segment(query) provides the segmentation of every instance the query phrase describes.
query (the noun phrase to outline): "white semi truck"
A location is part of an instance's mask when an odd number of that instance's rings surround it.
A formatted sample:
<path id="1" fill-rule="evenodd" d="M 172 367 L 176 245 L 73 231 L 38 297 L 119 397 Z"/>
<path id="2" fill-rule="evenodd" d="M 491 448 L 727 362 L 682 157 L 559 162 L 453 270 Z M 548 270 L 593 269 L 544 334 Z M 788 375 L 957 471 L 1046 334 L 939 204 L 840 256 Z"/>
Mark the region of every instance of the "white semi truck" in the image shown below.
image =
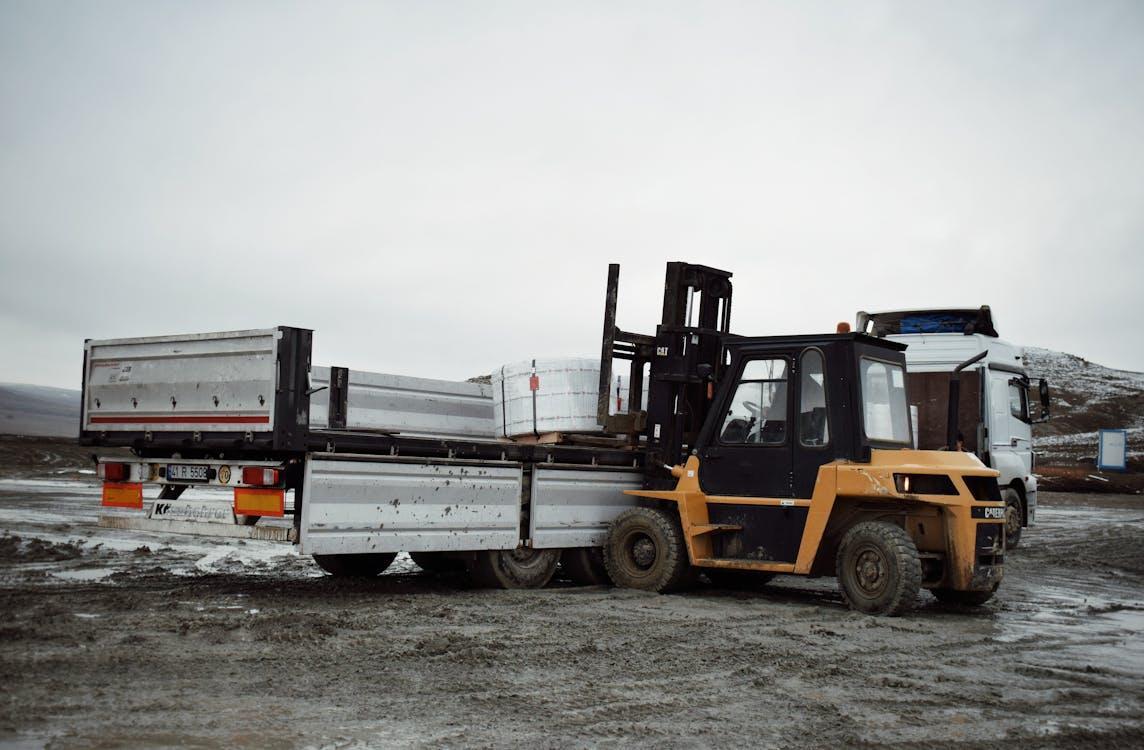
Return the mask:
<path id="1" fill-rule="evenodd" d="M 976 454 L 984 464 L 1001 472 L 998 481 L 1007 504 L 1006 535 L 1009 549 L 1018 546 L 1022 528 L 1034 525 L 1038 499 L 1031 425 L 1049 417 L 1049 388 L 1042 378 L 1034 388 L 1023 365 L 1023 348 L 999 339 L 989 306 L 977 308 L 941 308 L 857 313 L 857 331 L 905 344 L 911 407 L 915 424 L 917 448 L 963 450 Z"/>

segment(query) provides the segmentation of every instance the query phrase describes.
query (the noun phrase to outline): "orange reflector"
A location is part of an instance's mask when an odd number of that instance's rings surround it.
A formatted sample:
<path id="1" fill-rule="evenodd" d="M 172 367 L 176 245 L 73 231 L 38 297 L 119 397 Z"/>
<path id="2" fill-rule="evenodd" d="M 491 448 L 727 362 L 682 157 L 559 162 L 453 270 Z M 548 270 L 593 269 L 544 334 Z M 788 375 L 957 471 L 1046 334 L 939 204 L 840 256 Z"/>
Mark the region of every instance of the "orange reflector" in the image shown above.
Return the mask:
<path id="1" fill-rule="evenodd" d="M 234 488 L 234 510 L 236 514 L 280 517 L 284 516 L 284 499 L 285 491 L 281 489 L 266 489 Z"/>
<path id="2" fill-rule="evenodd" d="M 142 509 L 143 505 L 142 483 L 112 483 L 108 482 L 103 484 L 102 493 L 102 506 Z"/>

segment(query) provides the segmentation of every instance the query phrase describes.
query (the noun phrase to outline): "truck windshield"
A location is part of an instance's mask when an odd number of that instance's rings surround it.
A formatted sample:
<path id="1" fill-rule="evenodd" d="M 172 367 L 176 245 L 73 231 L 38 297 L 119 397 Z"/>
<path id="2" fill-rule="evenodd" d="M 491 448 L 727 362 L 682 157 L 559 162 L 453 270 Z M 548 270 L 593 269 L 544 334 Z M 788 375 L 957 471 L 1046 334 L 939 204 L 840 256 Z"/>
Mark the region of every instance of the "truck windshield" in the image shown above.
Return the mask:
<path id="1" fill-rule="evenodd" d="M 865 436 L 872 441 L 910 444 L 908 409 L 906 396 L 904 368 L 900 365 L 863 357 L 860 361 L 860 372 Z"/>

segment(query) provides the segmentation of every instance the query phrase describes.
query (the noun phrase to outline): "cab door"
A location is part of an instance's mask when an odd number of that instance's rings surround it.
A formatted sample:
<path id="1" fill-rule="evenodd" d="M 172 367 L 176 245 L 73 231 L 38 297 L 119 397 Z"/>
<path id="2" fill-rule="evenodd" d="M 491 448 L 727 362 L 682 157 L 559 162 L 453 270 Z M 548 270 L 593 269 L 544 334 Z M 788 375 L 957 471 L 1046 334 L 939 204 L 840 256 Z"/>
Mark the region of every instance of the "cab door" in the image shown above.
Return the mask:
<path id="1" fill-rule="evenodd" d="M 706 497 L 709 523 L 730 527 L 712 540 L 715 558 L 788 563 L 796 559 L 807 517 L 808 501 L 794 501 L 793 447 L 796 437 L 794 415 L 796 361 L 794 353 L 768 353 L 746 357 L 740 366 L 734 388 L 726 394 L 714 432 L 698 452 L 700 460 L 699 480 Z"/>
<path id="2" fill-rule="evenodd" d="M 790 386 L 794 359 L 788 354 L 767 354 L 742 361 L 735 387 L 721 406 L 721 416 L 714 433 L 700 451 L 700 484 L 706 495 L 793 498 L 791 421 L 793 390 Z"/>

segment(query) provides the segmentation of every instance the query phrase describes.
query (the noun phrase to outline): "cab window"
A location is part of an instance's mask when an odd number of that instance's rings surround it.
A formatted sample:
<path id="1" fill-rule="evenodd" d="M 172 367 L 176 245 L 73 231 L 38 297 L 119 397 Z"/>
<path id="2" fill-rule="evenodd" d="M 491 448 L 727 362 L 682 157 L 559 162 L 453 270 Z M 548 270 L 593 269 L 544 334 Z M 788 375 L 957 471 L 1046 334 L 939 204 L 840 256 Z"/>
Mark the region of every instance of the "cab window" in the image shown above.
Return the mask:
<path id="1" fill-rule="evenodd" d="M 826 385 L 822 352 L 816 349 L 808 349 L 801 356 L 801 370 L 799 380 L 800 387 L 799 432 L 800 444 L 808 446 L 826 446 L 829 442 L 829 430 L 825 395 Z"/>
<path id="2" fill-rule="evenodd" d="M 749 360 L 745 366 L 724 420 L 720 435 L 720 442 L 727 444 L 781 445 L 786 441 L 788 362 L 783 358 Z"/>
<path id="3" fill-rule="evenodd" d="M 1017 380 L 1010 380 L 1008 388 L 1009 398 L 1010 412 L 1012 416 L 1024 422 L 1030 422 L 1028 407 L 1028 394 L 1021 381 Z"/>
<path id="4" fill-rule="evenodd" d="M 862 357 L 860 361 L 860 379 L 862 391 L 863 420 L 866 437 L 871 440 L 906 444 L 910 442 L 909 418 L 906 397 L 904 368 L 898 364 Z"/>

